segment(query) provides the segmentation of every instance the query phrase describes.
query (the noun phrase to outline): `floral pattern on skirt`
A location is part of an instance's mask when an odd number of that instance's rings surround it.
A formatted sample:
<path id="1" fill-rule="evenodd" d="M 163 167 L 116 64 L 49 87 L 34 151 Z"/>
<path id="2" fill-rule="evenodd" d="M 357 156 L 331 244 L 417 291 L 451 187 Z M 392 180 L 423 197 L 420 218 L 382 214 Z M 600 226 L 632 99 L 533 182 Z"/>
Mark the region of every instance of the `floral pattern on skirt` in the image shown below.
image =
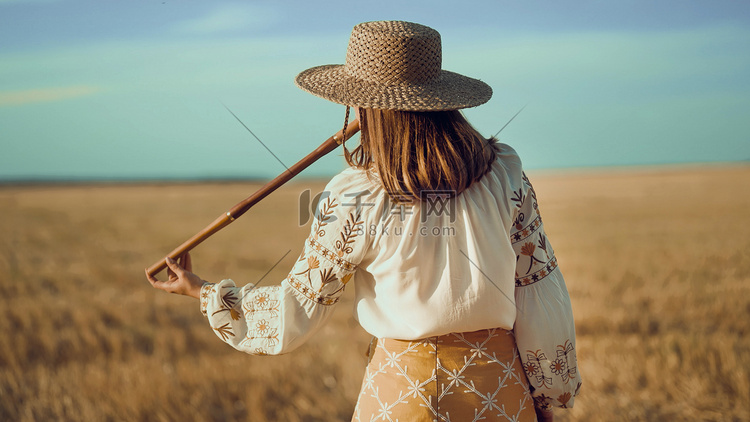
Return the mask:
<path id="1" fill-rule="evenodd" d="M 378 339 L 367 368 L 352 421 L 536 421 L 533 401 L 512 332 L 497 328 L 467 333 L 455 333 L 413 341 Z"/>

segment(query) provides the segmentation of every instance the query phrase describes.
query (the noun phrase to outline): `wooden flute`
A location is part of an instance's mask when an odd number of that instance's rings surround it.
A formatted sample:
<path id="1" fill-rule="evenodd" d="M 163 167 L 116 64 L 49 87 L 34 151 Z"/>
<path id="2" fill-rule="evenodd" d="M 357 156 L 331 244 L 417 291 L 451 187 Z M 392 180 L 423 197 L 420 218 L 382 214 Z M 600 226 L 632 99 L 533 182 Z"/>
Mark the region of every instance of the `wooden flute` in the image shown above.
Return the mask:
<path id="1" fill-rule="evenodd" d="M 167 256 L 175 260 L 185 253 L 191 250 L 208 238 L 231 223 L 242 215 L 258 202 L 294 177 L 320 158 L 332 151 L 339 145 L 356 134 L 360 128 L 358 119 L 347 124 L 345 133 L 341 130 L 330 137 L 316 149 L 275 178 L 262 187 L 252 195 L 237 204 L 202 230 L 169 253 Z M 165 257 L 148 268 L 148 274 L 153 276 L 167 267 Z"/>

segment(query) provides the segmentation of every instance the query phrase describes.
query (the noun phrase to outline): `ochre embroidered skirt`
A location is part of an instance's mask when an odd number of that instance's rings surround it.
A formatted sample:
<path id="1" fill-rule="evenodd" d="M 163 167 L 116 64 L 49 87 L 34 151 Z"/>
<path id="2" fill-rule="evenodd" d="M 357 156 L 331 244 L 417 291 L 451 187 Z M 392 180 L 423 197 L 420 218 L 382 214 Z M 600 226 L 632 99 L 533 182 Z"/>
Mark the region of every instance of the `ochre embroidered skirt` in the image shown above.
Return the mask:
<path id="1" fill-rule="evenodd" d="M 352 421 L 509 421 L 536 421 L 533 401 L 526 376 L 522 367 L 512 332 L 497 328 L 467 333 L 456 333 L 412 341 L 377 339 L 377 345 L 372 349 Z"/>

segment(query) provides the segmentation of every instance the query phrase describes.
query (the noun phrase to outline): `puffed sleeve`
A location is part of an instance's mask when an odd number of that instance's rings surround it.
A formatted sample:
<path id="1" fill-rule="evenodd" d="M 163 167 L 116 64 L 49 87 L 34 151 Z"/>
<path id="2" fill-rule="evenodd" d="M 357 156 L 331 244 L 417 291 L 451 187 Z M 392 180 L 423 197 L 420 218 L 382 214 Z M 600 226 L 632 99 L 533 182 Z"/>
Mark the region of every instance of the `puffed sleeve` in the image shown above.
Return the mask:
<path id="1" fill-rule="evenodd" d="M 319 204 L 309 237 L 305 241 L 304 248 L 289 274 L 279 285 L 265 286 L 246 285 L 240 288 L 231 280 L 227 279 L 215 284 L 205 283 L 201 290 L 201 309 L 218 337 L 238 350 L 254 355 L 275 355 L 289 352 L 302 344 L 324 325 L 354 273 L 367 245 L 366 233 L 363 229 L 362 210 L 359 202 L 353 203 L 342 186 L 347 182 L 338 176 L 329 183 Z"/>
<path id="2" fill-rule="evenodd" d="M 516 254 L 516 283 L 515 294 L 517 313 L 514 330 L 521 359 L 532 389 L 532 395 L 537 407 L 548 409 L 552 407 L 571 408 L 581 385 L 581 378 L 577 363 L 575 331 L 570 298 L 551 245 L 545 233 L 537 202 L 536 194 L 528 178 L 524 173 L 521 186 L 512 196 L 517 208 L 510 237 Z"/>

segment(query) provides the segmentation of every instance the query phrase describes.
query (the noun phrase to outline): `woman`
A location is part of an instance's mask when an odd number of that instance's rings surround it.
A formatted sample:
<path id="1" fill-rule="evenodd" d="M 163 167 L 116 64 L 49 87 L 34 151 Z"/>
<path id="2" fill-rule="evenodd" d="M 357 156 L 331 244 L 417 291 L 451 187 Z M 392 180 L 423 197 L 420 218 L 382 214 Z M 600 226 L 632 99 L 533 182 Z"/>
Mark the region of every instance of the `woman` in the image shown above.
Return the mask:
<path id="1" fill-rule="evenodd" d="M 523 173 L 520 160 L 511 147 L 483 138 L 457 110 L 486 103 L 493 94 L 488 84 L 441 69 L 441 38 L 435 30 L 412 22 L 366 22 L 353 28 L 344 65 L 319 66 L 298 74 L 296 84 L 308 92 L 344 105 L 354 107 L 362 129 L 360 146 L 344 155 L 350 166 L 327 184 L 328 196 L 321 200 L 305 248 L 286 279 L 278 286 L 237 288 L 232 279 L 210 284 L 191 272 L 190 256 L 183 256 L 180 263 L 168 260 L 170 279 L 164 283 L 148 277 L 154 287 L 199 298 L 201 309 L 218 336 L 233 347 L 253 355 L 288 353 L 314 335 L 325 322 L 348 283 L 354 286 L 356 299 L 355 314 L 362 327 L 375 337 L 353 420 L 517 420 L 552 419 L 551 406 L 571 407 L 579 386 L 572 313 L 566 287 L 543 228 L 533 187 Z"/>

